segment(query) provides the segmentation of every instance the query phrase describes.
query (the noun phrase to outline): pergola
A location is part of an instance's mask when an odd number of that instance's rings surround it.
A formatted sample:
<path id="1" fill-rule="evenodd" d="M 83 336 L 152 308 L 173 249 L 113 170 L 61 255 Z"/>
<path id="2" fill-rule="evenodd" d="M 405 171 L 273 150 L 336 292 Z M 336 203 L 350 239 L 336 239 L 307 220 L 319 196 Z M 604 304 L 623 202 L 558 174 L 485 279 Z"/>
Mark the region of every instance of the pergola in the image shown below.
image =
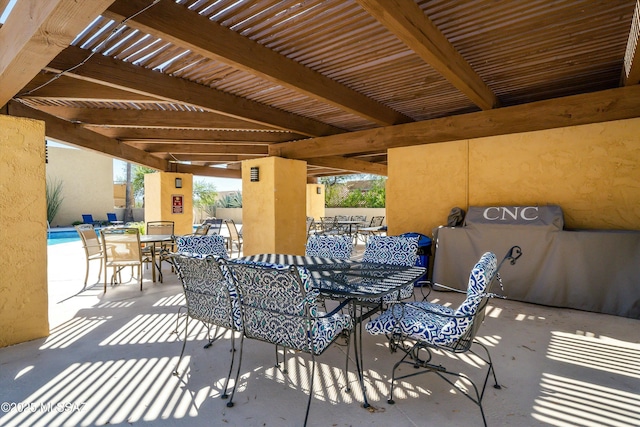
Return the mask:
<path id="1" fill-rule="evenodd" d="M 164 171 L 240 178 L 239 161 L 269 156 L 306 160 L 308 178 L 349 173 L 387 174 L 387 149 L 391 148 L 640 117 L 640 64 L 638 60 L 638 2 L 633 0 L 589 1 L 553 1 L 349 0 L 279 1 L 197 0 L 18 0 L 0 29 L 0 111 L 6 114 L 43 120 L 49 138 Z M 0 0 L 0 13 L 13 2 Z"/>

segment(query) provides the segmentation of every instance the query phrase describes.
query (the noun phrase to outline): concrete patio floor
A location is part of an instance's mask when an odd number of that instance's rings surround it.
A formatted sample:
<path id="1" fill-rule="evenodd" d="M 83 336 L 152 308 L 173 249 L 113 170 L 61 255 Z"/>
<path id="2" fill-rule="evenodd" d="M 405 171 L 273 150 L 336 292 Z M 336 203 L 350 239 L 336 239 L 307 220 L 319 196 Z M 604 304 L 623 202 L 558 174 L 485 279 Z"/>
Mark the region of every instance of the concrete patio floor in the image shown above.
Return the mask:
<path id="1" fill-rule="evenodd" d="M 239 384 L 233 409 L 220 396 L 230 357 L 228 334 L 208 349 L 203 349 L 205 330 L 193 321 L 179 376 L 172 375 L 180 353 L 183 335 L 176 335 L 176 313 L 182 302 L 182 291 L 175 275 L 165 266 L 165 283 L 151 283 L 151 270 L 144 270 L 144 291 L 134 283 L 119 285 L 103 294 L 101 284 L 79 294 L 84 276 L 84 254 L 79 242 L 49 246 L 50 337 L 0 349 L 0 426 L 83 426 L 87 425 L 191 426 L 301 426 L 308 393 L 309 356 L 302 354 L 289 355 L 287 375 L 274 367 L 274 346 L 247 339 Z M 479 334 L 482 341 L 490 347 L 501 390 L 488 386 L 483 403 L 488 426 L 639 426 L 640 422 L 640 320 L 528 304 L 506 300 L 493 300 Z M 363 339 L 367 391 L 372 409 L 361 408 L 362 397 L 352 356 L 348 380 L 353 390 L 346 393 L 343 374 L 346 346 L 334 345 L 317 359 L 316 380 L 310 412 L 309 426 L 483 426 L 479 408 L 433 373 L 410 378 L 397 384 L 395 406 L 387 403 L 391 368 L 401 355 L 390 353 L 384 337 L 365 335 Z M 440 357 L 445 366 L 457 366 L 477 379 L 479 371 L 473 358 Z M 450 293 L 434 293 L 439 303 L 458 303 Z M 90 276 L 90 283 L 97 280 L 97 262 Z"/>

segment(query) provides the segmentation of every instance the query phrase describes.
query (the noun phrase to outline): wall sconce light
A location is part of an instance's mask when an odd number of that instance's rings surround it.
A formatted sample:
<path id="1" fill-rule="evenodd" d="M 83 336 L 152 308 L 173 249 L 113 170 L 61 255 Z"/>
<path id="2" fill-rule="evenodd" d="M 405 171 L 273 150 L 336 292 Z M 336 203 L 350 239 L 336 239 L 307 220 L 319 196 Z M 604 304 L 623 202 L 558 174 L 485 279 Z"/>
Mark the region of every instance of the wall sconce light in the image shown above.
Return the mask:
<path id="1" fill-rule="evenodd" d="M 175 188 L 182 188 L 182 178 L 175 178 Z"/>
<path id="2" fill-rule="evenodd" d="M 318 195 L 322 194 L 322 190 L 321 187 L 317 187 L 316 190 L 316 191 Z"/>
<path id="3" fill-rule="evenodd" d="M 251 167 L 250 170 L 250 181 L 253 182 L 258 182 L 259 180 L 259 167 Z"/>

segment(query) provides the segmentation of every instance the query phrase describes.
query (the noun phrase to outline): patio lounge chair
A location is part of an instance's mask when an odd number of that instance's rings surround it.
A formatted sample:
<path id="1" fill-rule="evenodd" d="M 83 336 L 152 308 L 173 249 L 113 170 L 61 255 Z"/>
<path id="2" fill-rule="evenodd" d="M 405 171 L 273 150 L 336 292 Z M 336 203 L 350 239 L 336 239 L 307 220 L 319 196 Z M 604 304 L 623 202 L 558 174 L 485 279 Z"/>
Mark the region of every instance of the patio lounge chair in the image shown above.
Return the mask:
<path id="1" fill-rule="evenodd" d="M 394 352 L 400 349 L 404 354 L 402 359 L 393 366 L 390 393 L 388 403 L 394 404 L 393 392 L 396 381 L 426 373 L 433 372 L 454 387 L 479 406 L 485 426 L 486 422 L 482 405 L 482 401 L 489 376 L 493 374 L 494 388 L 500 389 L 488 348 L 475 338 L 483 319 L 488 299 L 497 296 L 490 293 L 492 282 L 497 278 L 502 288 L 498 270 L 506 259 L 514 265 L 522 252 L 517 245 L 509 250 L 498 267 L 495 254 L 488 252 L 483 255 L 471 271 L 465 299 L 459 307 L 453 308 L 429 302 L 401 302 L 391 303 L 388 309 L 379 316 L 367 323 L 366 330 L 374 335 L 383 334 L 388 337 L 390 350 Z M 473 363 L 478 366 L 480 359 L 487 367 L 481 391 L 467 374 L 450 371 L 444 365 L 432 363 L 432 357 L 443 352 L 445 356 L 457 354 L 470 353 L 479 359 Z M 403 363 L 413 367 L 408 373 L 398 376 L 396 371 Z M 486 357 L 481 356 L 472 350 L 472 344 L 476 344 L 484 349 Z M 448 376 L 456 377 L 462 381 L 451 381 Z M 449 288 L 445 288 L 451 291 L 464 292 Z M 470 389 L 468 383 L 473 387 L 473 395 Z"/>
<path id="2" fill-rule="evenodd" d="M 115 213 L 107 213 L 107 222 L 111 225 L 122 225 L 123 223 L 123 221 L 117 219 L 117 217 Z"/>
<path id="3" fill-rule="evenodd" d="M 240 357 L 234 387 L 227 406 L 232 407 L 241 367 L 244 341 L 246 337 L 275 344 L 277 365 L 279 364 L 278 347 L 283 347 L 284 360 L 283 365 L 286 374 L 286 353 L 288 348 L 310 354 L 312 361 L 309 396 L 306 409 L 304 425 L 307 424 L 310 405 L 313 394 L 313 382 L 315 375 L 315 356 L 322 354 L 332 342 L 352 330 L 352 320 L 349 315 L 340 313 L 342 306 L 327 314 L 319 311 L 317 305 L 317 291 L 312 291 L 309 272 L 301 267 L 268 264 L 228 262 L 227 266 L 230 270 L 240 301 L 242 317 L 242 335 L 240 347 Z M 346 364 L 344 374 L 347 381 L 347 368 Z"/>
<path id="4" fill-rule="evenodd" d="M 102 221 L 98 221 L 94 220 L 92 214 L 82 214 L 83 223 L 86 224 L 90 224 L 94 226 L 101 225 L 102 225 Z"/>

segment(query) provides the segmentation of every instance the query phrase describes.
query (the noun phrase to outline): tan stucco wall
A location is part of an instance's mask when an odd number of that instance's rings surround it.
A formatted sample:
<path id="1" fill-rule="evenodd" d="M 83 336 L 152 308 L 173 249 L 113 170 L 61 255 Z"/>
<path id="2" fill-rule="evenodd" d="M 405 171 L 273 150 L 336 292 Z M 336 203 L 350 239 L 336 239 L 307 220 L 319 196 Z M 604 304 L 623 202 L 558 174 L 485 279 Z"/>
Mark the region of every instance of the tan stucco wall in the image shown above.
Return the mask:
<path id="1" fill-rule="evenodd" d="M 174 234 L 179 235 L 189 234 L 193 233 L 193 176 L 189 174 L 177 173 L 160 172 L 156 173 L 145 174 L 145 222 L 156 221 L 174 221 Z M 182 213 L 173 213 L 173 195 L 183 196 L 183 202 Z M 182 178 L 182 188 L 175 188 L 175 178 Z"/>
<path id="2" fill-rule="evenodd" d="M 52 226 L 69 226 L 75 221 L 82 221 L 82 214 L 92 214 L 95 220 L 107 220 L 106 212 L 114 212 L 113 162 L 112 158 L 88 150 L 48 146 L 47 179 L 62 181 L 62 191 L 64 199 L 58 213 L 54 219 Z"/>
<path id="3" fill-rule="evenodd" d="M 44 122 L 0 115 L 0 240 L 3 248 L 0 262 L 0 347 L 6 346 L 46 336 L 49 332 L 48 313 L 47 262 L 45 175 L 45 153 Z"/>
<path id="4" fill-rule="evenodd" d="M 318 220 L 325 215 L 325 184 L 317 184 L 315 183 L 311 184 L 307 183 L 307 200 L 306 215 L 314 218 Z M 320 190 L 320 194 L 318 194 L 318 189 Z"/>
<path id="5" fill-rule="evenodd" d="M 566 228 L 607 229 L 640 229 L 640 118 L 620 121 L 428 145 L 391 149 L 388 154 L 387 211 L 390 235 L 413 231 L 430 235 L 433 228 L 445 223 L 451 207 L 458 206 L 465 209 L 469 206 L 502 205 L 559 204 L 564 211 Z"/>
<path id="6" fill-rule="evenodd" d="M 275 157 L 270 157 L 242 162 L 243 192 L 243 250 L 245 256 L 260 253 L 283 253 L 303 255 L 306 241 L 306 162 Z M 250 182 L 250 167 L 259 167 L 260 175 L 260 182 Z"/>

